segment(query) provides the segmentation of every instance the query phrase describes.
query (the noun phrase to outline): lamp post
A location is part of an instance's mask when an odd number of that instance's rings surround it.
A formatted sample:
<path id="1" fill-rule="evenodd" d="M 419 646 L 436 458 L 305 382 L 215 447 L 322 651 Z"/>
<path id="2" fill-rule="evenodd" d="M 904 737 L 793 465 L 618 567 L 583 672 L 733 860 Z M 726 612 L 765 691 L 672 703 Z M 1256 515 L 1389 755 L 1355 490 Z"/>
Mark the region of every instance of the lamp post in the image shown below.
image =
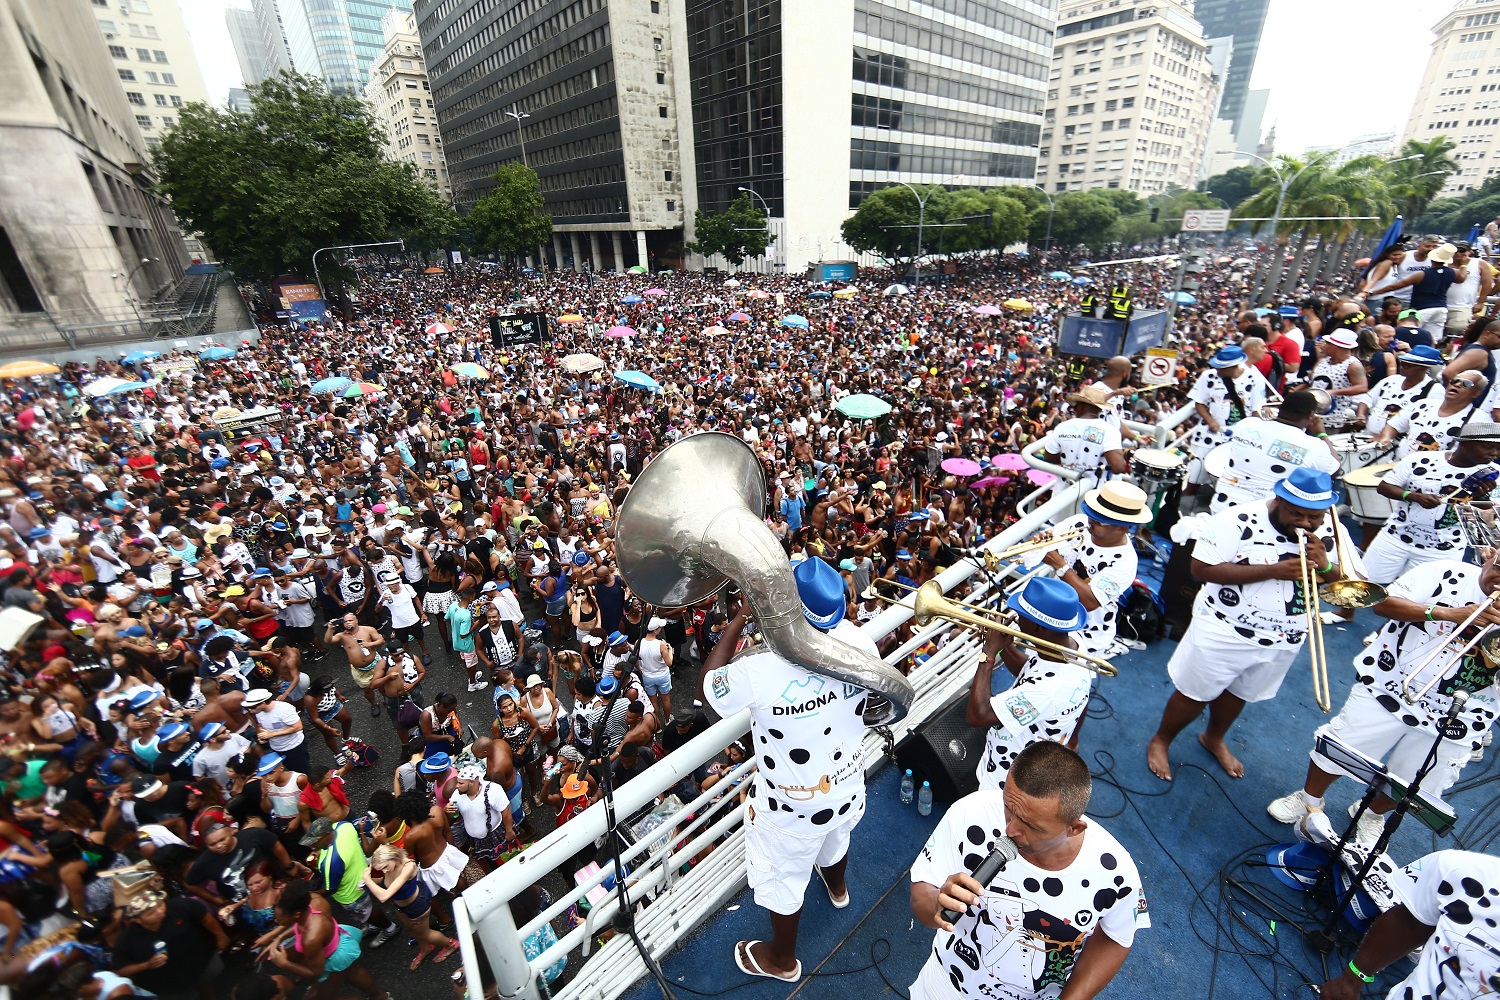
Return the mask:
<path id="1" fill-rule="evenodd" d="M 1049 205 L 1049 209 L 1047 227 L 1044 242 L 1044 253 L 1050 252 L 1051 245 L 1053 218 L 1055 210 L 1055 203 L 1051 194 L 1042 185 L 1034 183 L 1031 187 L 1037 189 L 1047 198 Z"/>
<path id="2" fill-rule="evenodd" d="M 905 187 L 912 192 L 918 201 L 919 209 L 919 217 L 917 229 L 917 240 L 913 260 L 915 274 L 913 283 L 920 284 L 920 265 L 916 262 L 922 253 L 923 230 L 925 222 L 925 203 L 940 187 L 930 188 L 925 197 L 918 192 L 916 188 L 907 182 L 895 181 L 895 183 Z"/>
<path id="3" fill-rule="evenodd" d="M 138 325 L 142 323 L 138 302 L 138 297 L 134 291 L 132 283 L 134 275 L 144 266 L 151 263 L 158 262 L 157 258 L 142 257 L 132 269 L 124 275 L 124 291 L 132 307 Z"/>
<path id="4" fill-rule="evenodd" d="M 330 250 L 366 248 L 394 245 L 398 245 L 404 253 L 404 240 L 348 245 L 339 245 L 320 248 L 314 251 L 311 258 L 311 262 L 314 270 L 315 280 L 319 290 L 320 298 L 326 303 L 326 296 L 317 265 L 317 257 L 320 253 Z"/>
<path id="5" fill-rule="evenodd" d="M 529 113 L 516 111 L 516 107 L 513 103 L 512 109 L 504 112 L 505 116 L 515 120 L 517 127 L 518 142 L 520 146 L 522 163 L 529 168 L 527 161 L 525 144 L 521 126 L 521 122 L 525 119 L 531 117 Z"/>
<path id="6" fill-rule="evenodd" d="M 766 215 L 766 229 L 769 236 L 773 236 L 770 225 L 771 215 L 768 204 L 764 198 L 756 191 L 750 187 L 741 185 L 737 187 L 737 191 L 748 193 L 759 201 Z M 775 261 L 768 261 L 774 270 L 776 265 Z M 780 249 L 778 246 L 778 253 Z"/>

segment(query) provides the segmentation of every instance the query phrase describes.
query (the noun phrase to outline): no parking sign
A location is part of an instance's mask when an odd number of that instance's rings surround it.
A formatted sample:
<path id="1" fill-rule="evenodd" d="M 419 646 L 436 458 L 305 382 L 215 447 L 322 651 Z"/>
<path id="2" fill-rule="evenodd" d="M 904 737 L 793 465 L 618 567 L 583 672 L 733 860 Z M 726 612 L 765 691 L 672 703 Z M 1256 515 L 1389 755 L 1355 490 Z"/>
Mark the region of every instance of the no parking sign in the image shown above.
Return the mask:
<path id="1" fill-rule="evenodd" d="M 1176 372 L 1179 356 L 1177 352 L 1167 348 L 1148 348 L 1141 372 L 1141 381 L 1149 385 L 1162 385 L 1176 382 Z"/>

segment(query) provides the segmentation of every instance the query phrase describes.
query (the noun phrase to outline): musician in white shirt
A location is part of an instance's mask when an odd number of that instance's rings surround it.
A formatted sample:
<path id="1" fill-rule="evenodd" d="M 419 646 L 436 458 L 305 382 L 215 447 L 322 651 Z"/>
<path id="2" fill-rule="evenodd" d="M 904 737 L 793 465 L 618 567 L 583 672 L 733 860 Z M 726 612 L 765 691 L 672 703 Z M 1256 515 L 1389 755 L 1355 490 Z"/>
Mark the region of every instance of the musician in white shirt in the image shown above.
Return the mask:
<path id="1" fill-rule="evenodd" d="M 1364 431 L 1371 435 L 1379 433 L 1394 416 L 1410 409 L 1419 402 L 1443 391 L 1441 379 L 1435 376 L 1444 364 L 1441 354 L 1434 348 L 1424 345 L 1418 345 L 1397 356 L 1397 372 L 1382 379 L 1371 389 Z"/>
<path id="2" fill-rule="evenodd" d="M 1202 469 L 1202 459 L 1214 448 L 1229 439 L 1231 428 L 1242 420 L 1257 412 L 1266 404 L 1268 384 L 1256 369 L 1247 363 L 1244 350 L 1236 345 L 1220 349 L 1208 362 L 1213 369 L 1199 376 L 1188 396 L 1195 406 L 1200 422 L 1190 435 L 1188 447 L 1194 459 L 1189 468 L 1187 493 L 1196 492 L 1196 487 L 1208 481 Z"/>
<path id="3" fill-rule="evenodd" d="M 1219 477 L 1209 510 L 1217 513 L 1233 505 L 1264 500 L 1270 497 L 1274 488 L 1295 467 L 1305 467 L 1332 475 L 1340 469 L 1340 461 L 1330 444 L 1320 418 L 1316 413 L 1316 399 L 1311 392 L 1297 391 L 1286 394 L 1274 420 L 1251 416 L 1237 424 L 1225 447 L 1228 458 L 1226 472 Z"/>
<path id="4" fill-rule="evenodd" d="M 1074 407 L 1074 416 L 1057 424 L 1039 443 L 1046 460 L 1079 472 L 1081 481 L 1095 486 L 1103 479 L 1103 469 L 1115 475 L 1124 475 L 1130 469 L 1123 454 L 1122 432 L 1102 417 L 1103 412 L 1110 405 L 1111 392 L 1103 386 L 1091 385 L 1065 397 Z"/>

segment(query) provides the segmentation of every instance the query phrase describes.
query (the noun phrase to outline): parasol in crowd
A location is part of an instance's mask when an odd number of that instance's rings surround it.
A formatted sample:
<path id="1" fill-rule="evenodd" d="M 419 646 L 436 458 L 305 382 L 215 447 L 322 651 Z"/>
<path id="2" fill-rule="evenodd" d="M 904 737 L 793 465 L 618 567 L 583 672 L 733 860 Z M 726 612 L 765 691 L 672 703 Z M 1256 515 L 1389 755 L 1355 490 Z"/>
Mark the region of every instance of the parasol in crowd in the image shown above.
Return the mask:
<path id="1" fill-rule="evenodd" d="M 1012 481 L 1010 477 L 998 476 L 991 475 L 977 480 L 970 484 L 970 489 L 975 491 L 986 489 L 993 486 L 1004 485 Z"/>
<path id="2" fill-rule="evenodd" d="M 945 471 L 956 476 L 965 477 L 976 475 L 982 470 L 979 463 L 971 459 L 960 457 L 951 457 L 941 461 L 941 468 Z"/>
<path id="3" fill-rule="evenodd" d="M 660 394 L 662 388 L 656 380 L 643 372 L 632 370 L 627 370 L 616 373 L 616 380 L 628 386 Z"/>
<path id="4" fill-rule="evenodd" d="M 487 379 L 491 376 L 489 371 L 480 365 L 470 362 L 463 362 L 451 366 L 450 370 L 459 377 L 473 379 Z"/>
<path id="5" fill-rule="evenodd" d="M 578 314 L 570 314 L 561 315 L 558 319 L 558 324 L 575 324 L 584 322 L 584 317 Z"/>
<path id="6" fill-rule="evenodd" d="M 991 463 L 995 468 L 1016 471 L 1021 471 L 1027 469 L 1028 465 L 1023 457 L 1017 453 L 1003 453 L 993 457 Z"/>
<path id="7" fill-rule="evenodd" d="M 731 278 L 724 282 L 724 287 L 733 288 L 741 287 L 742 283 L 739 279 Z"/>
<path id="8" fill-rule="evenodd" d="M 631 305 L 640 304 L 645 301 L 643 297 L 633 294 L 628 294 L 619 300 L 622 304 Z"/>
<path id="9" fill-rule="evenodd" d="M 1057 280 L 1067 280 L 1071 278 L 1071 274 L 1066 271 L 1056 270 L 1049 273 L 1048 277 Z"/>
<path id="10" fill-rule="evenodd" d="M 604 359 L 589 353 L 574 353 L 564 357 L 561 363 L 563 368 L 570 373 L 583 374 L 603 369 L 605 365 Z"/>
<path id="11" fill-rule="evenodd" d="M 93 381 L 84 386 L 82 391 L 86 395 L 93 397 L 99 397 L 124 393 L 148 388 L 148 384 L 144 382 L 113 377 L 105 377 Z"/>
<path id="12" fill-rule="evenodd" d="M 715 337 L 725 335 L 731 333 L 728 329 L 722 325 L 714 324 L 702 330 L 700 335 L 704 337 Z"/>
<path id="13" fill-rule="evenodd" d="M 1093 279 L 1087 275 L 1077 275 L 1072 280 L 1072 284 L 1080 286 L 1088 285 L 1093 283 Z"/>
<path id="14" fill-rule="evenodd" d="M 1175 302 L 1182 305 L 1192 305 L 1197 303 L 1197 298 L 1188 292 L 1184 291 L 1176 291 L 1172 296 Z"/>
<path id="15" fill-rule="evenodd" d="M 122 359 L 123 363 L 134 365 L 144 361 L 147 361 L 161 356 L 160 352 L 148 350 L 139 350 L 125 355 Z"/>
<path id="16" fill-rule="evenodd" d="M 1029 469 L 1027 472 L 1027 480 L 1033 485 L 1040 487 L 1044 487 L 1052 484 L 1057 478 L 1056 474 L 1037 469 Z"/>
<path id="17" fill-rule="evenodd" d="M 626 269 L 626 273 L 633 274 L 645 274 L 649 273 L 648 269 L 644 266 L 639 264 Z"/>
<path id="18" fill-rule="evenodd" d="M 911 289 L 905 284 L 896 283 L 885 287 L 881 293 L 885 296 L 903 296 L 911 293 Z"/>
<path id="19" fill-rule="evenodd" d="M 780 325 L 793 328 L 806 329 L 809 327 L 809 321 L 803 316 L 796 314 L 789 314 L 780 319 Z"/>
<path id="20" fill-rule="evenodd" d="M 1033 310 L 1035 306 L 1027 300 L 1022 298 L 1011 298 L 1002 303 L 1003 307 L 1017 311 L 1028 312 Z"/>
<path id="21" fill-rule="evenodd" d="M 225 360 L 233 358 L 237 352 L 232 348 L 219 346 L 214 346 L 205 349 L 199 353 L 199 356 L 208 360 L 213 361 Z"/>
<path id="22" fill-rule="evenodd" d="M 454 332 L 456 328 L 440 322 L 435 322 L 428 325 L 425 329 L 426 334 L 430 336 L 439 336 L 448 334 Z"/>
<path id="23" fill-rule="evenodd" d="M 310 390 L 316 395 L 332 395 L 342 392 L 354 383 L 352 379 L 342 376 L 331 376 L 314 383 Z"/>
<path id="24" fill-rule="evenodd" d="M 0 366 L 0 378 L 8 379 L 28 377 L 58 373 L 61 369 L 56 365 L 44 361 L 28 359 L 6 363 Z"/>
<path id="25" fill-rule="evenodd" d="M 385 391 L 383 386 L 372 383 L 355 381 L 342 391 L 341 395 L 347 398 L 366 396 L 371 396 Z"/>
<path id="26" fill-rule="evenodd" d="M 1002 310 L 998 307 L 992 304 L 983 304 L 973 309 L 976 314 L 991 316 L 998 316 L 1002 314 Z"/>
<path id="27" fill-rule="evenodd" d="M 725 322 L 750 322 L 753 318 L 740 310 L 732 313 L 726 318 Z"/>
<path id="28" fill-rule="evenodd" d="M 833 409 L 847 416 L 856 419 L 874 419 L 890 414 L 892 405 L 873 395 L 862 393 L 855 393 L 840 399 Z"/>
<path id="29" fill-rule="evenodd" d="M 644 293 L 644 295 L 650 297 L 657 297 L 666 296 L 668 293 L 664 289 L 657 287 L 647 289 Z"/>
<path id="30" fill-rule="evenodd" d="M 616 339 L 637 336 L 638 332 L 630 327 L 622 325 L 617 325 L 605 331 L 604 336 L 607 338 L 612 338 Z"/>
<path id="31" fill-rule="evenodd" d="M 766 299 L 770 297 L 770 293 L 764 291 L 759 289 L 753 289 L 745 294 L 749 298 L 760 300 Z"/>

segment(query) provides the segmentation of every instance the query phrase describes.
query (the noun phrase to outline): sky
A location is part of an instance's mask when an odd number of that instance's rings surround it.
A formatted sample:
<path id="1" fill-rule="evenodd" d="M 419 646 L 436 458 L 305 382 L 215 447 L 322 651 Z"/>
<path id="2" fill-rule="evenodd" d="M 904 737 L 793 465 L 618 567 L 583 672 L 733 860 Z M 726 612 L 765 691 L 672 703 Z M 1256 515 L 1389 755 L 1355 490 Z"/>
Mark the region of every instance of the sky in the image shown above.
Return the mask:
<path id="1" fill-rule="evenodd" d="M 1451 6 L 1448 0 L 1271 0 L 1251 85 L 1252 89 L 1272 89 L 1263 129 L 1277 125 L 1277 150 L 1296 154 L 1311 146 L 1340 146 L 1357 136 L 1393 130 L 1400 134 L 1420 82 L 1430 49 L 1432 24 Z M 249 9 L 249 0 L 178 0 L 192 37 L 211 100 L 222 105 L 230 88 L 242 85 L 239 68 L 225 25 L 224 11 L 232 6 Z"/>

